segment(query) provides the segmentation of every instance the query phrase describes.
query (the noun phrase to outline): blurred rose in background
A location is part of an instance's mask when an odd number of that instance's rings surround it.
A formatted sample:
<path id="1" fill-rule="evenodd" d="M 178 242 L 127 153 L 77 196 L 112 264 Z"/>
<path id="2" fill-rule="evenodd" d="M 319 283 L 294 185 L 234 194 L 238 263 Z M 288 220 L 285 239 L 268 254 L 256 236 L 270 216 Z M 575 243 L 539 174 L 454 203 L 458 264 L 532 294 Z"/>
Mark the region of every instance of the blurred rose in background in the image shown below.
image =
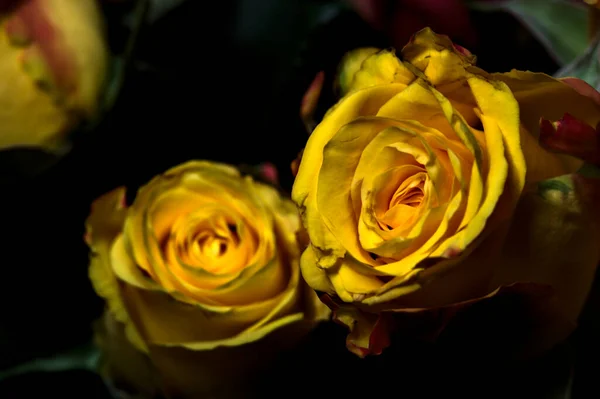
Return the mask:
<path id="1" fill-rule="evenodd" d="M 93 118 L 98 108 L 100 94 L 107 75 L 108 50 L 104 35 L 104 24 L 99 4 L 94 0 L 0 0 L 0 149 L 18 146 L 36 146 L 51 150 L 58 148 L 69 133 L 83 121 Z"/>

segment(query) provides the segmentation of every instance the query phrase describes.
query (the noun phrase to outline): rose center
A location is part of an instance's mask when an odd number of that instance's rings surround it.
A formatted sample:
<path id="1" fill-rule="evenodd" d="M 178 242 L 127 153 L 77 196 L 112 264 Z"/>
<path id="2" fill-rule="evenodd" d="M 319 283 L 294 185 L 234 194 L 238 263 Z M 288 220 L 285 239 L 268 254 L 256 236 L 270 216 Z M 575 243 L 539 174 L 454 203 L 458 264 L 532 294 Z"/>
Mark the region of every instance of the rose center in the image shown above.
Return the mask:
<path id="1" fill-rule="evenodd" d="M 207 221 L 209 223 L 203 223 L 196 227 L 195 231 L 190 236 L 190 240 L 193 244 L 193 251 L 198 255 L 208 261 L 218 259 L 226 255 L 229 249 L 235 248 L 239 243 L 239 238 L 235 224 L 220 217 L 215 218 Z"/>
<path id="2" fill-rule="evenodd" d="M 412 180 L 407 186 L 403 188 L 399 188 L 392 197 L 389 204 L 389 210 L 397 206 L 402 205 L 410 206 L 415 207 L 421 204 L 423 200 L 424 196 L 424 180 Z"/>
<path id="3" fill-rule="evenodd" d="M 211 209 L 207 206 L 191 214 L 183 215 L 173 224 L 170 242 L 171 249 L 166 248 L 167 252 L 172 254 L 172 261 L 180 260 L 190 267 L 203 269 L 212 273 L 223 273 L 236 268 L 238 258 L 245 258 L 239 254 L 241 238 L 238 231 L 238 227 L 235 219 L 220 209 Z"/>
<path id="4" fill-rule="evenodd" d="M 413 225 L 420 212 L 420 209 L 425 197 L 425 188 L 428 177 L 426 173 L 417 173 L 402 182 L 391 197 L 388 203 L 387 209 L 380 219 L 380 226 L 385 230 L 389 230 L 407 227 Z"/>
<path id="5" fill-rule="evenodd" d="M 214 235 L 210 232 L 204 232 L 200 237 L 196 239 L 196 243 L 199 247 L 200 252 L 205 256 L 212 258 L 217 258 L 222 256 L 226 253 L 229 244 L 227 238 Z"/>

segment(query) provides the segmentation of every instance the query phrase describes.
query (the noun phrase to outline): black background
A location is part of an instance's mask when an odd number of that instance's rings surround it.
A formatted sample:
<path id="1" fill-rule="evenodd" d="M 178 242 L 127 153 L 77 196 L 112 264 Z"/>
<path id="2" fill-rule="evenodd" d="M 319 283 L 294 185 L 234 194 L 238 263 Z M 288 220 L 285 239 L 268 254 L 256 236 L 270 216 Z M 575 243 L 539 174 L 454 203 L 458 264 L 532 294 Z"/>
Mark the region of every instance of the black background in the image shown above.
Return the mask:
<path id="1" fill-rule="evenodd" d="M 83 241 L 84 223 L 92 199 L 117 186 L 127 185 L 130 199 L 138 186 L 166 168 L 195 157 L 245 165 L 269 161 L 278 166 L 282 187 L 289 191 L 293 179 L 288 166 L 306 142 L 306 133 L 298 116 L 300 98 L 317 72 L 325 69 L 328 89 L 337 60 L 346 50 L 363 45 L 388 47 L 387 38 L 373 31 L 350 11 L 339 12 L 328 19 L 315 19 L 315 10 L 324 10 L 325 1 L 273 0 L 207 2 L 190 0 L 142 30 L 125 85 L 115 107 L 95 132 L 75 139 L 74 149 L 49 170 L 32 178 L 12 180 L 0 186 L 1 223 L 0 332 L 0 370 L 38 356 L 46 356 L 89 341 L 91 333 L 90 323 L 102 313 L 102 302 L 95 296 L 87 277 L 87 249 Z M 593 322 L 584 320 L 584 328 L 577 332 L 567 349 L 564 345 L 545 358 L 530 363 L 503 365 L 490 358 L 485 364 L 465 365 L 460 356 L 446 356 L 430 345 L 398 343 L 383 355 L 361 360 L 345 351 L 345 329 L 333 324 L 320 327 L 296 355 L 293 364 L 284 362 L 264 388 L 264 397 L 307 394 L 305 397 L 354 397 L 362 392 L 370 397 L 429 397 L 434 394 L 491 397 L 548 397 L 545 392 L 561 386 L 571 367 L 568 348 L 576 349 L 575 397 L 590 398 L 595 368 L 587 363 L 598 358 Z M 473 14 L 473 21 L 485 46 L 470 49 L 478 56 L 478 65 L 491 72 L 503 72 L 513 68 L 553 73 L 558 66 L 510 14 Z M 60 397 L 97 398 L 108 397 L 101 383 L 93 374 L 84 372 L 31 374 L 0 383 L 0 398 Z M 125 27 L 115 26 L 109 32 L 115 50 L 129 33 Z M 322 113 L 333 98 L 332 91 L 326 89 L 318 110 Z M 300 375 L 301 385 L 293 386 L 289 376 Z"/>

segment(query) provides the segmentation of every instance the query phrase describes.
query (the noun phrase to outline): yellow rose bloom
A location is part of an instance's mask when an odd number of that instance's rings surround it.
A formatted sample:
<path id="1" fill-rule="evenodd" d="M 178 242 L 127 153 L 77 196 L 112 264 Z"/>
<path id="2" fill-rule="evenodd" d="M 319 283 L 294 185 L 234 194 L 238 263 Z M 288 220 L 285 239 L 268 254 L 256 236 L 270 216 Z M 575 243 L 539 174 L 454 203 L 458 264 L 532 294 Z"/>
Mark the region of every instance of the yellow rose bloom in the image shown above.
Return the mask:
<path id="1" fill-rule="evenodd" d="M 89 272 L 95 291 L 107 301 L 110 326 L 119 321 L 124 327 L 125 335 L 138 351 L 146 353 L 169 394 L 191 397 L 220 389 L 230 380 L 239 382 L 259 371 L 259 360 L 266 361 L 279 349 L 292 346 L 319 321 L 327 318 L 329 311 L 301 279 L 297 238 L 300 223 L 296 208 L 292 202 L 281 197 L 275 189 L 243 176 L 234 168 L 227 165 L 202 161 L 192 161 L 175 167 L 156 177 L 139 190 L 132 206 L 125 206 L 125 190 L 121 188 L 106 194 L 94 202 L 87 224 L 87 241 L 92 251 Z M 104 331 L 107 336 L 100 338 L 106 348 L 114 347 L 117 341 Z"/>
<path id="2" fill-rule="evenodd" d="M 402 317 L 436 310 L 449 311 L 494 294 L 513 284 L 551 288 L 561 323 L 543 343 L 550 346 L 570 332 L 588 294 L 600 256 L 600 236 L 597 221 L 584 193 L 588 186 L 574 174 L 583 163 L 571 156 L 551 153 L 538 144 L 540 118 L 557 121 L 566 113 L 594 127 L 600 120 L 600 106 L 562 82 L 543 74 L 517 71 L 490 74 L 476 67 L 473 54 L 425 28 L 397 55 L 385 49 L 365 57 L 351 79 L 344 76 L 344 96 L 331 108 L 311 135 L 305 147 L 292 192 L 311 242 L 300 258 L 303 277 L 316 290 L 324 293 L 338 320 L 349 326 L 348 348 L 360 355 L 380 352 L 387 344 L 388 316 Z"/>
<path id="3" fill-rule="evenodd" d="M 67 133 L 81 122 L 95 116 L 99 103 L 99 97 L 107 75 L 109 54 L 105 37 L 103 17 L 97 0 L 25 0 L 8 2 L 12 7 L 3 4 L 0 8 L 0 75 L 2 80 L 0 84 L 0 148 L 19 146 L 38 146 L 51 150 L 61 145 Z"/>

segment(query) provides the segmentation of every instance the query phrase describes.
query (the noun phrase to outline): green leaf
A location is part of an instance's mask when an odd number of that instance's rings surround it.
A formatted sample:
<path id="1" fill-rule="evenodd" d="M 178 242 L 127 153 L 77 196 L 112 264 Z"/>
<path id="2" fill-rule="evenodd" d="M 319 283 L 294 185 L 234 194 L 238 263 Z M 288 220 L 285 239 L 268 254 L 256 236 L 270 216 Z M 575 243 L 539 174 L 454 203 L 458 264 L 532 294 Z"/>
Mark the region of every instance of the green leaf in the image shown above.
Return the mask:
<path id="1" fill-rule="evenodd" d="M 497 1 L 475 0 L 468 3 L 473 10 L 492 12 L 497 11 L 504 11 L 512 14 L 528 28 L 557 62 L 561 66 L 571 62 L 585 51 L 588 45 L 587 30 L 587 7 L 584 3 L 566 0 L 515 0 Z"/>
<path id="2" fill-rule="evenodd" d="M 564 66 L 555 73 L 555 77 L 575 77 L 583 80 L 598 90 L 600 87 L 600 63 L 598 57 L 600 53 L 600 34 L 598 34 L 590 46 L 586 50 L 586 51 L 570 63 Z"/>
<path id="3" fill-rule="evenodd" d="M 100 350 L 94 345 L 90 343 L 75 348 L 66 352 L 58 354 L 54 356 L 46 358 L 39 358 L 25 363 L 9 369 L 0 371 L 0 380 L 2 380 L 28 373 L 37 372 L 56 372 L 74 370 L 86 370 L 96 372 L 100 358 Z"/>

